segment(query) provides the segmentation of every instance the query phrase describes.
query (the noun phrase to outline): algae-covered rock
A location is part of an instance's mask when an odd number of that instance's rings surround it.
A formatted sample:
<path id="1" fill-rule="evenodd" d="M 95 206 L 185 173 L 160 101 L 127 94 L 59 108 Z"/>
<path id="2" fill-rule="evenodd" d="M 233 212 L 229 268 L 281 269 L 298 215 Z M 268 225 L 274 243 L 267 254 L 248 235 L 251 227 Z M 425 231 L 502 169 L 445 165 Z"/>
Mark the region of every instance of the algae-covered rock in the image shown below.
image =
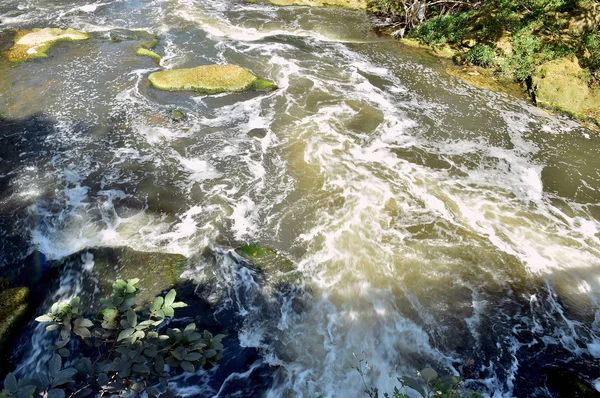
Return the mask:
<path id="1" fill-rule="evenodd" d="M 153 34 L 143 30 L 114 29 L 109 32 L 110 40 L 114 43 L 118 43 L 126 41 L 139 41 L 141 47 L 147 49 L 151 49 L 155 48 L 158 44 L 159 40 L 157 36 Z"/>
<path id="2" fill-rule="evenodd" d="M 236 253 L 246 260 L 258 272 L 268 281 L 275 285 L 286 284 L 290 284 L 298 280 L 300 275 L 296 268 L 295 264 L 290 260 L 281 255 L 274 250 L 255 243 L 251 243 L 242 246 L 236 249 Z"/>
<path id="3" fill-rule="evenodd" d="M 127 247 L 104 247 L 85 250 L 74 256 L 82 257 L 89 254 L 93 255 L 93 273 L 98 282 L 99 295 L 95 294 L 91 300 L 84 294 L 82 298 L 93 306 L 100 297 L 106 297 L 112 293 L 112 285 L 116 279 L 130 279 L 137 278 L 141 281 L 136 285 L 141 289 L 138 299 L 138 303 L 147 303 L 163 291 L 174 287 L 177 283 L 187 264 L 187 259 L 184 255 L 152 252 L 140 252 Z M 91 292 L 95 292 L 95 286 L 86 286 L 84 290 Z M 84 283 L 93 283 L 87 279 Z"/>
<path id="4" fill-rule="evenodd" d="M 600 392 L 596 391 L 589 382 L 585 380 L 576 372 L 566 369 L 554 368 L 546 371 L 547 383 L 551 390 L 557 398 L 600 398 Z"/>
<path id="5" fill-rule="evenodd" d="M 3 290 L 0 294 L 0 352 L 3 352 L 7 343 L 15 333 L 29 307 L 29 289 L 25 287 L 19 287 L 17 288 L 11 288 Z"/>
<path id="6" fill-rule="evenodd" d="M 538 67 L 532 77 L 533 87 L 537 103 L 542 106 L 563 111 L 580 118 L 590 116 L 598 116 L 597 114 L 600 110 L 600 90 L 596 89 L 590 88 L 584 78 L 584 71 L 580 66 L 576 58 L 561 58 L 543 64 Z"/>
<path id="7" fill-rule="evenodd" d="M 62 41 L 76 41 L 89 39 L 89 35 L 71 28 L 65 30 L 56 28 L 45 28 L 43 29 L 38 29 L 19 31 L 15 34 L 14 41 L 14 45 L 8 50 L 4 52 L 5 56 L 12 62 L 20 62 L 37 58 L 43 58 L 49 56 L 45 53 L 57 42 Z"/>
<path id="8" fill-rule="evenodd" d="M 153 87 L 163 90 L 170 91 L 194 91 L 209 94 L 213 94 L 227 92 L 238 92 L 250 90 L 272 90 L 278 88 L 274 83 L 260 79 L 245 69 L 235 65 L 208 65 L 191 68 L 167 70 L 153 73 L 149 75 L 149 80 Z"/>
<path id="9" fill-rule="evenodd" d="M 176 122 L 180 122 L 185 120 L 186 118 L 186 117 L 185 113 L 180 110 L 179 110 L 176 109 L 171 111 L 171 119 Z"/>
<path id="10" fill-rule="evenodd" d="M 353 9 L 359 10 L 360 9 L 365 9 L 367 4 L 367 0 L 266 0 L 270 3 L 279 6 L 299 6 L 322 7 L 333 7 Z"/>
<path id="11" fill-rule="evenodd" d="M 163 57 L 153 51 L 150 50 L 143 47 L 139 47 L 135 52 L 135 55 L 148 57 L 156 60 L 160 61 Z"/>

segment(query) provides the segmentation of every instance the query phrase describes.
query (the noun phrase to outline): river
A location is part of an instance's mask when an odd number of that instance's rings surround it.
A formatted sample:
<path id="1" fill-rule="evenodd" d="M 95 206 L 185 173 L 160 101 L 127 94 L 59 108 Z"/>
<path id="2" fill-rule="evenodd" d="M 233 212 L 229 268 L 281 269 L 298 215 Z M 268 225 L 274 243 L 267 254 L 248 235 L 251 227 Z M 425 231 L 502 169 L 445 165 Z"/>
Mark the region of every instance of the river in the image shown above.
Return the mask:
<path id="1" fill-rule="evenodd" d="M 362 397 L 363 387 L 353 354 L 362 355 L 372 365 L 366 382 L 382 391 L 391 391 L 398 378 L 430 365 L 445 374 L 460 374 L 469 362 L 478 375 L 466 378 L 468 387 L 494 397 L 550 396 L 544 380 L 551 367 L 567 368 L 592 380 L 599 378 L 600 330 L 600 142 L 593 132 L 563 117 L 552 116 L 520 99 L 469 86 L 446 74 L 438 62 L 373 33 L 366 15 L 353 11 L 280 7 L 237 0 L 106 0 L 92 4 L 85 0 L 1 0 L 1 28 L 71 27 L 91 33 L 91 40 L 60 43 L 50 50 L 50 58 L 13 66 L 0 60 L 0 159 L 0 267 L 8 267 L 36 250 L 55 261 L 90 246 L 127 246 L 136 250 L 185 254 L 191 261 L 186 275 L 197 282 L 216 271 L 233 301 L 244 276 L 221 271 L 231 266 L 224 255 L 215 264 L 203 261 L 205 248 L 224 253 L 243 242 L 256 241 L 282 252 L 299 266 L 308 297 L 301 312 L 283 304 L 272 317 L 249 305 L 240 314 L 237 344 L 254 349 L 272 372 L 262 395 L 270 397 Z M 132 44 L 110 42 L 113 29 L 143 29 L 158 35 L 163 68 L 187 67 L 215 63 L 235 63 L 279 84 L 275 92 L 208 96 L 160 92 L 147 86 L 147 74 L 159 69 L 150 59 L 134 56 Z M 235 374 L 236 384 L 256 383 L 253 369 Z M 21 358 L 20 370 L 31 369 L 35 347 Z M 201 390 L 178 380 L 182 395 L 200 395 Z M 187 119 L 175 123 L 168 116 L 173 109 L 183 110 Z M 236 396 L 233 389 L 219 393 L 218 384 L 203 395 Z M 76 288 L 77 282 L 63 275 L 65 292 Z"/>

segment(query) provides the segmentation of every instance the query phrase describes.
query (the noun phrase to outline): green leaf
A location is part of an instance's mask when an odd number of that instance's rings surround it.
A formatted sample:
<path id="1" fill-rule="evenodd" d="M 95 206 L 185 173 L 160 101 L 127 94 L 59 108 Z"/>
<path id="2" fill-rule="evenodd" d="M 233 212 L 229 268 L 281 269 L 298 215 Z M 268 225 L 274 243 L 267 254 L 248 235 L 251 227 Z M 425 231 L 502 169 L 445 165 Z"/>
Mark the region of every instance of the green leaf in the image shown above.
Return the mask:
<path id="1" fill-rule="evenodd" d="M 50 389 L 47 394 L 47 398 L 65 398 L 65 392 L 61 389 Z"/>
<path id="2" fill-rule="evenodd" d="M 184 332 L 188 332 L 195 331 L 196 329 L 196 324 L 194 323 L 190 323 L 185 327 Z"/>
<path id="3" fill-rule="evenodd" d="M 176 291 L 173 289 L 171 289 L 167 294 L 165 297 L 164 306 L 165 307 L 169 307 L 173 304 L 176 297 Z"/>
<path id="4" fill-rule="evenodd" d="M 61 369 L 62 365 L 62 361 L 61 357 L 57 354 L 54 354 L 50 360 L 49 363 L 49 371 L 51 376 L 53 377 L 57 377 Z"/>
<path id="5" fill-rule="evenodd" d="M 133 364 L 132 370 L 137 373 L 149 374 L 150 372 L 150 370 L 147 365 L 143 364 L 135 364 L 134 366 Z"/>
<path id="6" fill-rule="evenodd" d="M 165 363 L 163 357 L 160 355 L 158 355 L 154 360 L 154 368 L 156 372 L 160 375 L 164 370 Z"/>
<path id="7" fill-rule="evenodd" d="M 81 327 L 88 327 L 88 328 L 93 326 L 93 322 L 88 319 L 84 318 L 78 318 L 73 322 L 74 326 Z"/>
<path id="8" fill-rule="evenodd" d="M 181 368 L 186 372 L 190 373 L 194 373 L 195 372 L 195 368 L 193 364 L 187 361 L 182 361 L 180 364 Z"/>
<path id="9" fill-rule="evenodd" d="M 211 333 L 206 330 L 204 330 L 204 339 L 206 342 L 210 342 L 210 341 L 213 337 Z"/>
<path id="10" fill-rule="evenodd" d="M 146 348 L 144 351 L 144 353 L 147 357 L 154 358 L 157 356 L 157 350 L 155 346 L 153 346 Z"/>
<path id="11" fill-rule="evenodd" d="M 58 329 L 60 326 L 57 324 L 51 324 L 46 327 L 46 330 L 50 331 L 54 331 Z"/>
<path id="12" fill-rule="evenodd" d="M 163 307 L 164 315 L 167 317 L 173 317 L 174 315 L 174 309 L 172 307 L 164 305 L 166 306 Z"/>
<path id="13" fill-rule="evenodd" d="M 4 381 L 4 385 L 7 390 L 12 394 L 16 393 L 18 389 L 18 384 L 16 378 L 13 373 L 9 373 L 6 377 Z"/>
<path id="14" fill-rule="evenodd" d="M 36 321 L 42 323 L 51 322 L 55 319 L 54 318 L 51 314 L 46 314 L 35 318 Z"/>
<path id="15" fill-rule="evenodd" d="M 36 390 L 36 386 L 32 385 L 27 385 L 19 388 L 18 394 L 18 398 L 28 398 L 32 397 Z"/>
<path id="16" fill-rule="evenodd" d="M 183 302 L 175 302 L 171 304 L 172 309 L 173 308 L 181 308 L 188 307 L 188 304 L 187 304 Z"/>
<path id="17" fill-rule="evenodd" d="M 422 397 L 426 397 L 426 394 L 424 389 L 422 385 L 416 380 L 412 378 L 408 377 L 404 377 L 401 379 L 399 379 L 403 386 L 405 386 L 410 388 L 418 392 Z"/>
<path id="18" fill-rule="evenodd" d="M 424 368 L 420 373 L 422 378 L 428 383 L 434 381 L 438 378 L 438 374 L 437 373 L 434 369 L 430 368 Z"/>
<path id="19" fill-rule="evenodd" d="M 80 303 L 81 303 L 81 299 L 79 297 L 75 297 L 71 299 L 70 304 L 73 307 L 79 307 Z"/>
<path id="20" fill-rule="evenodd" d="M 184 358 L 185 361 L 193 362 L 198 361 L 201 357 L 202 359 L 202 354 L 195 352 L 190 352 L 192 353 L 188 353 Z"/>
<path id="21" fill-rule="evenodd" d="M 151 310 L 154 311 L 161 309 L 164 302 L 164 298 L 162 297 L 157 297 L 153 302 L 150 307 Z"/>
<path id="22" fill-rule="evenodd" d="M 135 327 L 137 324 L 137 315 L 133 309 L 131 308 L 130 307 L 127 311 L 127 322 L 128 322 L 130 327 Z"/>
<path id="23" fill-rule="evenodd" d="M 128 338 L 134 334 L 135 330 L 134 328 L 127 328 L 119 333 L 117 340 L 118 341 Z"/>
<path id="24" fill-rule="evenodd" d="M 204 351 L 204 358 L 208 359 L 212 358 L 217 355 L 217 354 L 216 350 L 212 349 L 208 349 Z"/>
<path id="25" fill-rule="evenodd" d="M 91 337 L 91 333 L 89 329 L 82 327 L 76 327 L 73 329 L 73 333 L 83 338 L 87 338 Z"/>
<path id="26" fill-rule="evenodd" d="M 57 351 L 60 356 L 62 357 L 66 357 L 70 356 L 70 350 L 69 350 L 65 348 L 62 348 Z"/>

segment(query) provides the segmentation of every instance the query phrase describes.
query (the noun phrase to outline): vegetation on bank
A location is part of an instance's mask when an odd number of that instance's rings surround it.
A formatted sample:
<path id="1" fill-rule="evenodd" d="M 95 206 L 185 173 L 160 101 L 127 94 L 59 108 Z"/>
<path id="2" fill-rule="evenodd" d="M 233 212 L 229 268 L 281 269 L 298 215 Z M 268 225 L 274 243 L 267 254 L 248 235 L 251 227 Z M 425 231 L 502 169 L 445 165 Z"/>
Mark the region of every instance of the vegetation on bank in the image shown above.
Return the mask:
<path id="1" fill-rule="evenodd" d="M 600 34 L 598 30 L 600 23 L 600 3 L 590 0 L 472 0 L 457 1 L 382 0 L 372 0 L 367 7 L 373 13 L 389 17 L 393 22 L 395 36 L 413 38 L 433 48 L 450 47 L 457 62 L 493 69 L 497 77 L 523 83 L 535 101 L 539 96 L 535 89 L 543 79 L 554 77 L 549 74 L 551 64 L 573 62 L 581 69 L 574 70 L 575 76 L 581 84 L 577 89 L 563 92 L 559 101 L 541 99 L 543 105 L 566 111 L 579 118 L 595 118 L 600 125 Z M 553 82 L 557 91 L 561 91 L 560 83 Z"/>
<path id="2" fill-rule="evenodd" d="M 163 327 L 163 323 L 174 316 L 175 309 L 188 306 L 184 303 L 175 301 L 176 291 L 171 289 L 165 296 L 158 296 L 150 305 L 139 307 L 136 299 L 140 291 L 136 286 L 138 279 L 118 280 L 113 284 L 112 298 L 103 300 L 101 311 L 93 317 L 86 317 L 81 307 L 81 301 L 77 296 L 67 303 L 54 303 L 50 312 L 35 319 L 39 322 L 48 323 L 47 330 L 57 332 L 58 336 L 56 344 L 49 349 L 54 352 L 49 362 L 49 374 L 39 373 L 31 378 L 18 380 L 11 372 L 4 380 L 4 388 L 0 393 L 0 398 L 24 398 L 35 396 L 54 398 L 97 396 L 122 396 L 128 393 L 138 396 L 145 392 L 150 397 L 172 397 L 176 396 L 168 387 L 168 379 L 172 374 L 182 372 L 194 373 L 198 367 L 215 366 L 221 355 L 223 335 L 212 336 L 208 331 L 198 332 L 194 323 L 188 324 L 184 330 Z M 79 343 L 77 353 L 72 353 L 70 349 L 74 347 L 70 342 L 73 337 L 78 337 Z"/>

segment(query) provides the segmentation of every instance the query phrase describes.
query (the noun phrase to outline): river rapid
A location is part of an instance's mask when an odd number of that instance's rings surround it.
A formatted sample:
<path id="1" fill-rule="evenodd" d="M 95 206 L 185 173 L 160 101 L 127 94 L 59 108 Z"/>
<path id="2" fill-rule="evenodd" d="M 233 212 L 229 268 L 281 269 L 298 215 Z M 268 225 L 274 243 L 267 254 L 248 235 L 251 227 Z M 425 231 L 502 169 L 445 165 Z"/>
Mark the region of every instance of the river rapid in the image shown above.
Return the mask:
<path id="1" fill-rule="evenodd" d="M 362 355 L 372 366 L 364 380 L 384 392 L 399 384 L 396 378 L 430 365 L 443 374 L 465 374 L 467 386 L 489 397 L 553 396 L 546 385 L 549 369 L 560 366 L 593 381 L 599 378 L 600 338 L 600 141 L 592 132 L 567 119 L 553 116 L 509 95 L 471 87 L 446 74 L 438 62 L 371 33 L 369 18 L 360 12 L 297 7 L 285 8 L 239 0 L 106 0 L 92 4 L 86 0 L 0 0 L 0 28 L 71 27 L 92 33 L 90 41 L 58 43 L 44 59 L 12 66 L 0 60 L 0 267 L 7 269 L 37 250 L 49 260 L 58 260 L 91 246 L 128 246 L 136 250 L 184 254 L 190 259 L 185 275 L 197 284 L 217 274 L 220 291 L 237 310 L 235 345 L 256 351 L 260 363 L 216 381 L 213 371 L 171 381 L 183 396 L 365 397 L 354 354 Z M 158 35 L 163 68 L 232 62 L 280 85 L 275 92 L 208 96 L 160 92 L 147 86 L 147 74 L 159 69 L 150 59 L 134 56 L 132 44 L 109 41 L 113 29 L 143 29 Z M 245 242 L 261 242 L 294 260 L 302 274 L 303 306 L 300 311 L 285 300 L 269 312 L 247 297 L 255 286 L 247 273 L 237 272 L 228 251 Z M 42 371 L 43 329 L 30 326 L 16 358 L 19 372 Z M 55 299 L 77 295 L 85 272 L 64 269 Z M 168 115 L 174 108 L 184 111 L 186 120 L 174 123 Z M 214 251 L 216 261 L 205 261 L 205 249 Z"/>

